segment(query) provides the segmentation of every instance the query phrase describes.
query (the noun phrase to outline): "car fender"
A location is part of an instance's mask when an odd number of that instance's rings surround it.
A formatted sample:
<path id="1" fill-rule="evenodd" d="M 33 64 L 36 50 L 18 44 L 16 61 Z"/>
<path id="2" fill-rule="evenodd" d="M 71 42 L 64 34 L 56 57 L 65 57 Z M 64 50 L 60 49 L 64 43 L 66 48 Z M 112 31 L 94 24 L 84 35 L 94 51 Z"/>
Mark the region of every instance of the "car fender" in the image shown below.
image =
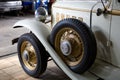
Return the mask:
<path id="1" fill-rule="evenodd" d="M 71 71 L 68 67 L 63 61 L 57 54 L 53 48 L 50 44 L 48 38 L 50 34 L 50 30 L 46 27 L 49 27 L 45 24 L 41 22 L 34 19 L 25 19 L 27 20 L 22 20 L 18 22 L 13 26 L 14 28 L 21 27 L 26 27 L 27 28 L 35 34 L 35 35 L 43 45 L 44 46 L 46 50 L 57 64 L 72 80 L 92 80 L 90 79 L 95 80 L 98 78 L 94 76 L 89 73 L 87 73 L 84 75 L 80 75 L 75 73 Z"/>

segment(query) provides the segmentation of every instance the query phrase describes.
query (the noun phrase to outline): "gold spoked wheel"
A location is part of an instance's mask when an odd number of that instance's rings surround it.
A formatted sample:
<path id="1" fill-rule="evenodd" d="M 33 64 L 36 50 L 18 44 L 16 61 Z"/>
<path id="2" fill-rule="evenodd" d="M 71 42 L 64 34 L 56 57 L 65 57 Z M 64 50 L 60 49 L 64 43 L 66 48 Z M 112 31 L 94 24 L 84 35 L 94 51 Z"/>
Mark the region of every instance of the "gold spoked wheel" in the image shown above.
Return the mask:
<path id="1" fill-rule="evenodd" d="M 27 33 L 25 34 L 24 34 L 19 38 L 17 47 L 19 60 L 22 67 L 25 72 L 29 75 L 36 78 L 40 77 L 40 75 L 44 73 L 47 67 L 47 61 L 49 56 L 48 55 L 44 47 L 38 39 L 33 33 Z"/>
<path id="2" fill-rule="evenodd" d="M 23 62 L 25 65 L 29 70 L 34 70 L 36 67 L 37 60 L 35 50 L 31 43 L 29 41 L 25 41 L 22 43 L 21 50 L 21 55 Z"/>
<path id="3" fill-rule="evenodd" d="M 83 46 L 84 46 L 80 36 L 79 35 L 76 31 L 71 28 L 64 28 L 60 30 L 57 34 L 55 40 L 55 48 L 58 53 L 61 57 L 66 63 L 68 66 L 74 66 L 80 63 L 81 59 L 83 58 L 84 50 Z"/>
<path id="4" fill-rule="evenodd" d="M 87 25 L 83 22 L 82 22 L 79 20 L 71 18 L 67 18 L 69 19 L 65 19 L 60 21 L 56 24 L 52 30 L 50 37 L 50 41 L 51 43 L 54 47 L 56 52 L 61 58 L 70 69 L 76 73 L 80 74 L 88 70 L 91 66 L 95 60 L 96 56 L 97 49 L 96 46 L 96 41 L 94 36 L 92 32 Z"/>

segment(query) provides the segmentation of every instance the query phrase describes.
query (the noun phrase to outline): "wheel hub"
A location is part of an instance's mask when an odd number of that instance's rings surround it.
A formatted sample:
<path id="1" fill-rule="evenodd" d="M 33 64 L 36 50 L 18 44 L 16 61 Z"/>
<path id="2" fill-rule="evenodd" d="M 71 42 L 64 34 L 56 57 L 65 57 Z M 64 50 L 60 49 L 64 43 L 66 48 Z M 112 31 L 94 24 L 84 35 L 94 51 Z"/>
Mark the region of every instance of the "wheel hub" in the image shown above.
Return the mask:
<path id="1" fill-rule="evenodd" d="M 23 58 L 27 61 L 29 61 L 29 55 L 28 51 L 25 50 L 23 53 Z"/>
<path id="2" fill-rule="evenodd" d="M 61 52 L 62 50 L 63 55 L 67 56 L 70 55 L 72 50 L 71 45 L 69 41 L 64 41 L 62 42 L 61 42 L 60 46 Z"/>

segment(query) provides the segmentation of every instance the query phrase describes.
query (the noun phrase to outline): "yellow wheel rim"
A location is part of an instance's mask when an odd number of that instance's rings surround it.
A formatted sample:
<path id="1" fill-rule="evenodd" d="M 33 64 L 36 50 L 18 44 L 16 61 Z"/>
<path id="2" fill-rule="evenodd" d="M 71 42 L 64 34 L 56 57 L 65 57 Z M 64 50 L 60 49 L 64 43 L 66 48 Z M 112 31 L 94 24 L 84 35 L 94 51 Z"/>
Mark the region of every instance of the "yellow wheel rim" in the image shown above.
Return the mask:
<path id="1" fill-rule="evenodd" d="M 79 64 L 83 57 L 84 51 L 84 47 L 83 42 L 80 36 L 79 35 L 74 29 L 70 28 L 64 28 L 60 30 L 59 31 L 56 35 L 55 40 L 55 47 L 56 51 L 58 54 L 68 66 L 74 66 L 78 64 Z"/>
<path id="2" fill-rule="evenodd" d="M 36 67 L 37 63 L 37 59 L 35 50 L 31 43 L 28 41 L 24 41 L 21 46 L 21 53 L 20 54 L 24 64 L 29 70 L 34 70 Z"/>

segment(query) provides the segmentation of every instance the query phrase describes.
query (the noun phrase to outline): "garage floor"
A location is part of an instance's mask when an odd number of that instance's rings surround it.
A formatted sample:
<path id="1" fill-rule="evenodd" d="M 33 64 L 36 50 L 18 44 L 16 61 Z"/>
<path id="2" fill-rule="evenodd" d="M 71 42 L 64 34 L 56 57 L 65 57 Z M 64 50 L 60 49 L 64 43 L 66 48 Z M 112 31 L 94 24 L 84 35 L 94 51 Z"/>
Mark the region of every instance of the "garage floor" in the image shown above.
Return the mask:
<path id="1" fill-rule="evenodd" d="M 1 57 L 0 58 L 0 80 L 70 80 L 64 73 L 64 72 L 57 67 L 54 63 L 53 61 L 49 61 L 48 64 L 48 65 L 47 69 L 43 75 L 41 75 L 39 79 L 36 79 L 31 77 L 25 73 L 22 69 L 18 60 L 17 54 L 12 54 L 12 55 Z"/>

